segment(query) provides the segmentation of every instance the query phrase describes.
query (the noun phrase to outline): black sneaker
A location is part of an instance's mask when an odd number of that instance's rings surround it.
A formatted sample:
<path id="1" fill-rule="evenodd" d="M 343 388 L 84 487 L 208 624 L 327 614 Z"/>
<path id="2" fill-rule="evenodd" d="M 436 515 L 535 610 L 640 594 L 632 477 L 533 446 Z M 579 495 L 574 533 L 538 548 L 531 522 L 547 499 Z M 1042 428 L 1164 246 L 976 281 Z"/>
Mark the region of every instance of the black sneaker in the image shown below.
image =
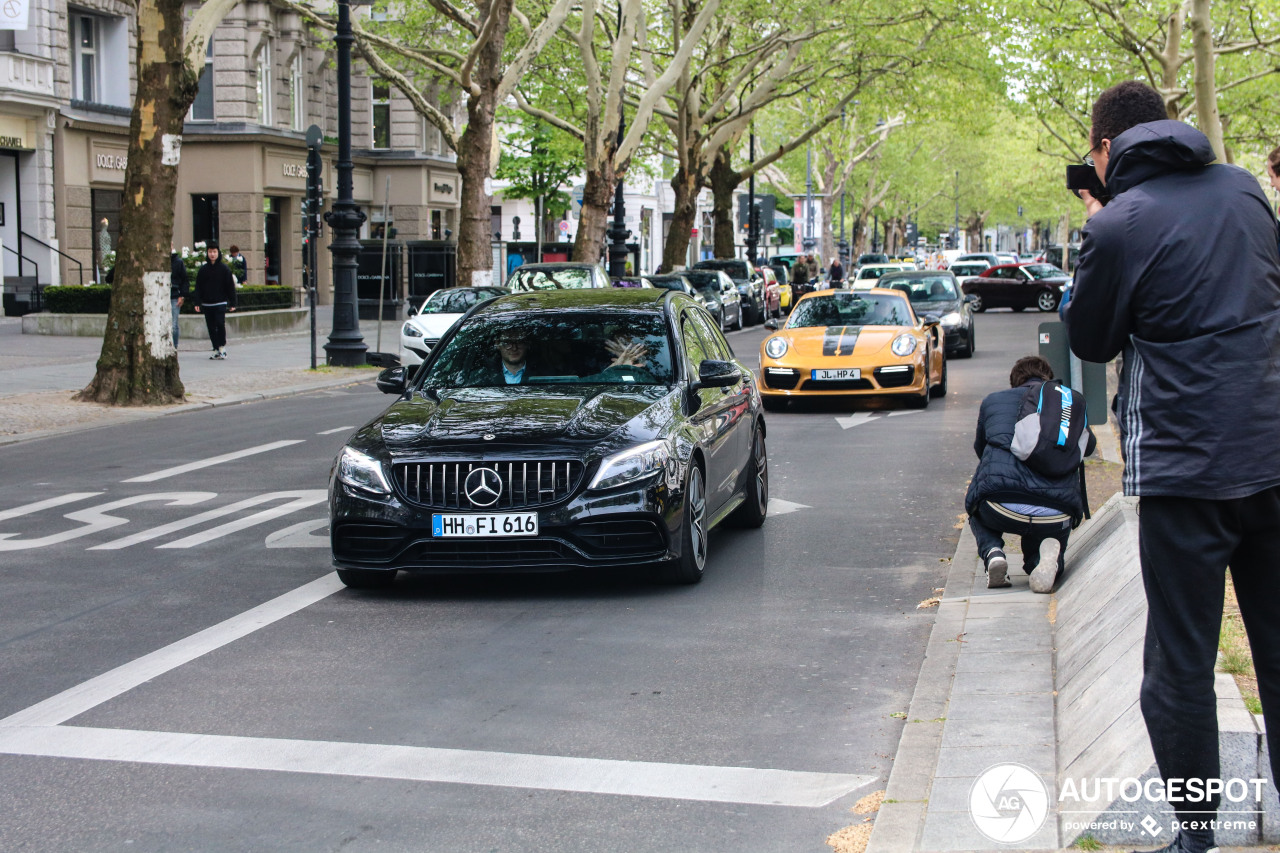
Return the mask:
<path id="1" fill-rule="evenodd" d="M 998 548 L 993 548 L 986 555 L 984 560 L 987 574 L 987 588 L 991 589 L 1009 587 L 1013 585 L 1006 579 L 1008 567 L 1007 559 L 1003 551 Z"/>

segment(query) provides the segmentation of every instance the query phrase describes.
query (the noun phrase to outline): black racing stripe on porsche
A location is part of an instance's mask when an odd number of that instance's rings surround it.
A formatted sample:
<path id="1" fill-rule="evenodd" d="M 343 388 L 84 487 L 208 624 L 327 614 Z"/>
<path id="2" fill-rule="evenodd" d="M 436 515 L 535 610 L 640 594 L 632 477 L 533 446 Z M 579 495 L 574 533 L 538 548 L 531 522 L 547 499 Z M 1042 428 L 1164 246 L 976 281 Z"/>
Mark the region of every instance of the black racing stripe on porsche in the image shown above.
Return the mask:
<path id="1" fill-rule="evenodd" d="M 857 326 L 842 326 L 838 327 L 832 326 L 825 329 L 823 344 L 823 356 L 831 356 L 852 355 L 861 327 Z"/>

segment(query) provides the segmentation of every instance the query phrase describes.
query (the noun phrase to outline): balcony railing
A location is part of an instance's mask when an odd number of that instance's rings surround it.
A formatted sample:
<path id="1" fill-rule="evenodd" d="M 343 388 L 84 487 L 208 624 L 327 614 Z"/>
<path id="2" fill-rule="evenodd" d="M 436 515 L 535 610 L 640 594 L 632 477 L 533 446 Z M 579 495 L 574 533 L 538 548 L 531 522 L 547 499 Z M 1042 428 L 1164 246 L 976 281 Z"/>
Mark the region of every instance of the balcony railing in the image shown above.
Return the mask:
<path id="1" fill-rule="evenodd" d="M 31 96 L 43 99 L 56 99 L 54 71 L 55 65 L 53 60 L 25 54 L 10 52 L 0 53 L 0 91 L 4 91 L 7 97 L 14 94 Z"/>

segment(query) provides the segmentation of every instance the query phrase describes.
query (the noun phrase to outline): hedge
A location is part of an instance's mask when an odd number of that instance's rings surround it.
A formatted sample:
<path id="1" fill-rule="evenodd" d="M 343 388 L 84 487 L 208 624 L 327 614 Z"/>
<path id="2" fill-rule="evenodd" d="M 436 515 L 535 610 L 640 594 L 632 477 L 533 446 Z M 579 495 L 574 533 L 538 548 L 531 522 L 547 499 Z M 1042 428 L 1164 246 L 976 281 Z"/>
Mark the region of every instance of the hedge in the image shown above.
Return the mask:
<path id="1" fill-rule="evenodd" d="M 75 286 L 51 286 L 43 288 L 44 308 L 52 313 L 87 314 L 107 314 L 109 309 L 111 290 L 110 285 L 90 285 L 85 287 Z M 237 310 L 254 311 L 287 308 L 293 307 L 293 289 L 286 286 L 245 286 L 237 289 Z M 184 302 L 181 313 L 194 314 L 194 305 L 189 299 Z"/>

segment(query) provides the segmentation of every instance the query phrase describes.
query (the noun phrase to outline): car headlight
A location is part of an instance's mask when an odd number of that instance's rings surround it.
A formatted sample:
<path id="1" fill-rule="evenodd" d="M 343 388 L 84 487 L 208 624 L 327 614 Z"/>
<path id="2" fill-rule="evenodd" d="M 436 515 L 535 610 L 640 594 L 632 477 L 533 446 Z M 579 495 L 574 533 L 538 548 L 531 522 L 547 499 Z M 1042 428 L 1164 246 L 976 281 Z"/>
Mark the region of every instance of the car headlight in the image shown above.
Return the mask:
<path id="1" fill-rule="evenodd" d="M 891 350 L 893 354 L 901 357 L 910 355 L 914 352 L 917 346 L 916 338 L 912 335 L 908 334 L 903 334 L 895 338 L 891 346 Z"/>
<path id="2" fill-rule="evenodd" d="M 337 479 L 344 484 L 362 492 L 375 496 L 389 496 L 392 490 L 384 474 L 381 463 L 368 455 L 350 447 L 344 447 L 340 453 L 337 462 Z"/>
<path id="3" fill-rule="evenodd" d="M 675 459 L 666 441 L 655 439 L 604 458 L 588 490 L 606 490 L 637 482 L 663 474 L 667 475 L 668 486 L 677 481 Z"/>
<path id="4" fill-rule="evenodd" d="M 418 337 L 422 335 L 422 332 L 411 323 L 406 322 L 402 328 L 402 335 L 406 337 Z"/>
<path id="5" fill-rule="evenodd" d="M 953 327 L 958 326 L 961 322 L 961 315 L 957 312 L 949 312 L 941 317 L 941 324 L 945 327 Z"/>
<path id="6" fill-rule="evenodd" d="M 780 359 L 785 355 L 788 349 L 788 345 L 785 339 L 780 337 L 773 337 L 768 340 L 765 345 L 765 352 L 771 359 Z"/>

